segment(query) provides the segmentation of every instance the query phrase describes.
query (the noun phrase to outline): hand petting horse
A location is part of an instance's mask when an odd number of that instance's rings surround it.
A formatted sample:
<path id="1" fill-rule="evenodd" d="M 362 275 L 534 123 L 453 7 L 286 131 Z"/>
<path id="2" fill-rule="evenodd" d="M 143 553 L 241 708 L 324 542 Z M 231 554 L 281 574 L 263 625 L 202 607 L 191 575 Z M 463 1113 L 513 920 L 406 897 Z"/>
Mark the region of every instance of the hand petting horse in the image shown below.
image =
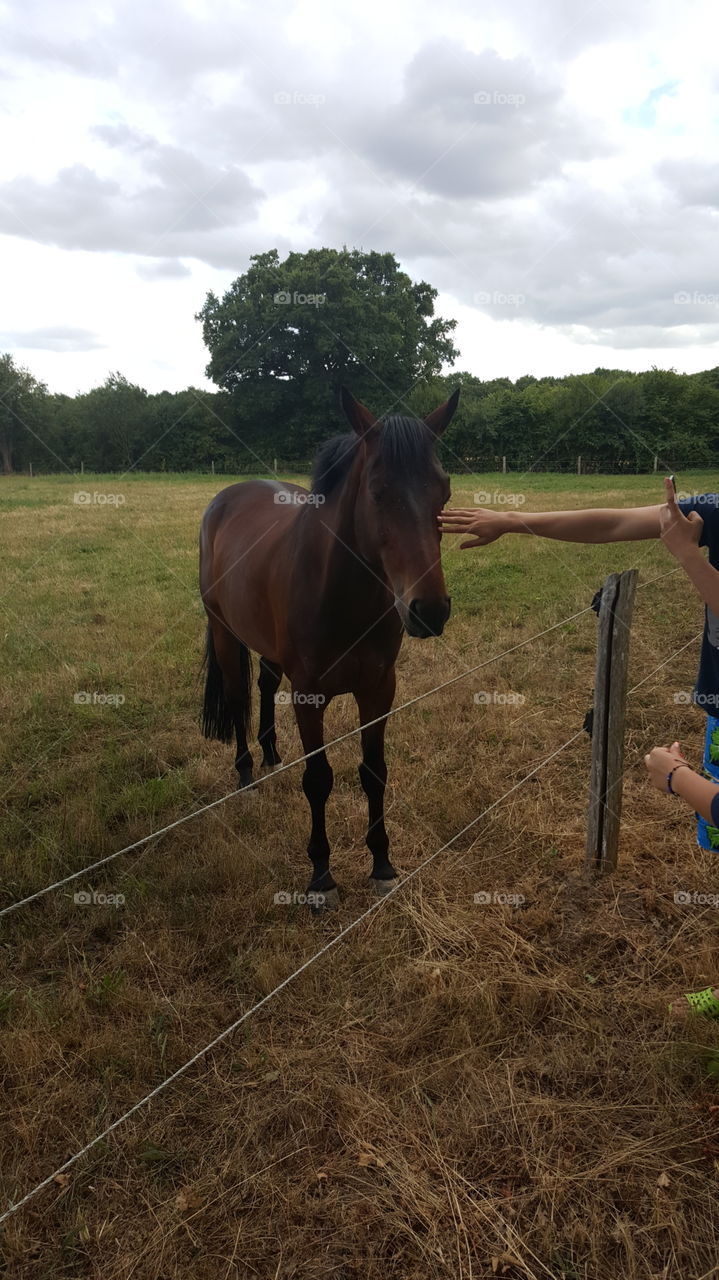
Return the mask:
<path id="1" fill-rule="evenodd" d="M 374 860 L 370 879 L 381 894 L 396 884 L 384 821 L 384 796 L 387 774 L 384 753 L 385 718 L 395 693 L 395 664 L 404 631 L 419 638 L 440 635 L 451 611 L 440 559 L 439 513 L 449 498 L 450 482 L 436 455 L 435 444 L 456 411 L 460 389 L 423 420 L 395 414 L 379 421 L 344 388 L 340 401 L 353 430 L 328 442 L 317 455 L 310 491 L 280 481 L 254 480 L 228 486 L 213 499 L 203 516 L 200 538 L 200 589 L 208 618 L 203 726 L 205 736 L 237 742 L 236 766 L 242 788 L 252 784 L 252 758 L 246 741 L 251 719 L 251 649 L 260 655 L 259 678 L 262 767 L 279 764 L 275 728 L 275 699 L 283 673 L 288 677 L 300 735 L 306 754 L 323 747 L 324 709 L 337 694 L 350 693 L 356 698 L 361 725 L 377 720 L 362 732 L 360 779 L 370 807 L 367 844 Z M 337 903 L 337 890 L 329 868 L 330 851 L 325 824 L 325 810 L 334 775 L 323 749 L 307 761 L 302 785 L 310 806 L 312 823 L 308 852 L 314 871 L 307 891 L 324 895 L 325 906 Z"/>

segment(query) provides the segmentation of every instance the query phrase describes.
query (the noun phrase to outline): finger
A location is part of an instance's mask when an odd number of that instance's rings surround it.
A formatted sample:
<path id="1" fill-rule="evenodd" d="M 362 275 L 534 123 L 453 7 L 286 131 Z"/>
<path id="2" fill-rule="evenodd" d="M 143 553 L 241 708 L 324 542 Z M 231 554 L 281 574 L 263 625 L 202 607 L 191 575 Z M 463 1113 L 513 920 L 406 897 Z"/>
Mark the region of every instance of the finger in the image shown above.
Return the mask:
<path id="1" fill-rule="evenodd" d="M 664 482 L 665 496 L 667 504 L 671 507 L 676 508 L 677 505 L 676 496 L 673 483 L 670 477 L 665 477 Z"/>
<path id="2" fill-rule="evenodd" d="M 687 518 L 690 524 L 698 525 L 701 529 L 704 523 L 703 519 L 696 510 L 689 513 Z"/>
<path id="3" fill-rule="evenodd" d="M 480 538 L 476 538 L 474 539 L 465 541 L 460 544 L 460 549 L 467 549 L 471 548 L 485 545 L 484 540 Z"/>

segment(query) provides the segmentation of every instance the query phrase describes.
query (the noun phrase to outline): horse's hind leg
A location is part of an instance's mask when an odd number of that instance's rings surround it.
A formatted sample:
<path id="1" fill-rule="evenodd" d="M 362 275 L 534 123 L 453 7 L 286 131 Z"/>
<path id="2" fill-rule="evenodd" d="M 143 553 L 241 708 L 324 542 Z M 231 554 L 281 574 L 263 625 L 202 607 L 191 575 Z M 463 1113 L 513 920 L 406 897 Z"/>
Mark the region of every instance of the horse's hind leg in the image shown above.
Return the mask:
<path id="1" fill-rule="evenodd" d="M 281 667 L 263 656 L 260 660 L 260 670 L 258 680 L 260 695 L 260 721 L 258 739 L 262 752 L 262 767 L 273 767 L 281 763 L 281 758 L 278 754 L 275 725 L 275 697 L 281 681 L 282 673 Z"/>
<path id="2" fill-rule="evenodd" d="M 327 907 L 336 905 L 338 897 L 336 884 L 329 869 L 330 849 L 327 837 L 325 816 L 326 804 L 333 787 L 333 772 L 323 748 L 324 744 L 323 728 L 324 706 L 295 701 L 295 713 L 302 742 L 305 753 L 318 752 L 307 760 L 302 782 L 304 792 L 310 805 L 312 824 L 307 851 L 313 866 L 313 875 L 307 892 L 323 894 L 323 905 Z"/>

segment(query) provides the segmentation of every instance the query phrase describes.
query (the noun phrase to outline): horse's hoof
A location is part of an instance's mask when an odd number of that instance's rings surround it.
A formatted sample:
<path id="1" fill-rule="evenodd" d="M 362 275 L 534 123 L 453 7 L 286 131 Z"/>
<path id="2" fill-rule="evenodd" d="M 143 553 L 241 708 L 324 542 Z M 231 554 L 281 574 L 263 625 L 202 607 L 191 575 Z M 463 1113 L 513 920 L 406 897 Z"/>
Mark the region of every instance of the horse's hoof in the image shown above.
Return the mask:
<path id="1" fill-rule="evenodd" d="M 335 887 L 330 889 L 322 891 L 316 891 L 308 890 L 307 897 L 313 914 L 318 916 L 328 911 L 338 910 L 340 903 L 338 889 Z"/>
<path id="2" fill-rule="evenodd" d="M 261 775 L 265 775 L 275 773 L 281 769 L 281 763 L 273 764 L 267 764 L 263 763 L 260 767 L 260 771 Z"/>
<path id="3" fill-rule="evenodd" d="M 254 781 L 252 771 L 250 770 L 238 771 L 238 789 L 245 790 L 251 787 Z"/>
<path id="4" fill-rule="evenodd" d="M 378 896 L 383 897 L 390 893 L 399 883 L 399 878 L 395 877 L 390 879 L 386 879 L 370 878 L 375 892 Z"/>

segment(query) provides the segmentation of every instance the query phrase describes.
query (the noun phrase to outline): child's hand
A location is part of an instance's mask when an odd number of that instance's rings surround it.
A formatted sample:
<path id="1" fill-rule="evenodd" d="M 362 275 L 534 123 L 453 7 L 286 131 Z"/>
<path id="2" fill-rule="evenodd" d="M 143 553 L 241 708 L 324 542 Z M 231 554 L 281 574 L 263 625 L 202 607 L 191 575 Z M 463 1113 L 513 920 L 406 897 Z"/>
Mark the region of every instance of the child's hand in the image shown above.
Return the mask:
<path id="1" fill-rule="evenodd" d="M 668 477 L 664 479 L 666 502 L 660 509 L 660 535 L 668 550 L 679 560 L 688 552 L 698 545 L 703 528 L 703 521 L 697 512 L 691 512 L 687 518 L 678 506 L 672 482 Z"/>
<path id="2" fill-rule="evenodd" d="M 675 742 L 671 748 L 655 747 L 645 756 L 644 761 L 652 785 L 664 793 L 668 793 L 667 780 L 669 773 L 679 765 L 688 763 L 682 755 L 679 743 Z"/>
<path id="3" fill-rule="evenodd" d="M 505 513 L 497 512 L 484 508 L 450 510 L 440 513 L 438 518 L 440 531 L 449 533 L 471 535 L 459 544 L 461 549 L 487 545 L 496 540 L 506 532 L 508 527 Z"/>

